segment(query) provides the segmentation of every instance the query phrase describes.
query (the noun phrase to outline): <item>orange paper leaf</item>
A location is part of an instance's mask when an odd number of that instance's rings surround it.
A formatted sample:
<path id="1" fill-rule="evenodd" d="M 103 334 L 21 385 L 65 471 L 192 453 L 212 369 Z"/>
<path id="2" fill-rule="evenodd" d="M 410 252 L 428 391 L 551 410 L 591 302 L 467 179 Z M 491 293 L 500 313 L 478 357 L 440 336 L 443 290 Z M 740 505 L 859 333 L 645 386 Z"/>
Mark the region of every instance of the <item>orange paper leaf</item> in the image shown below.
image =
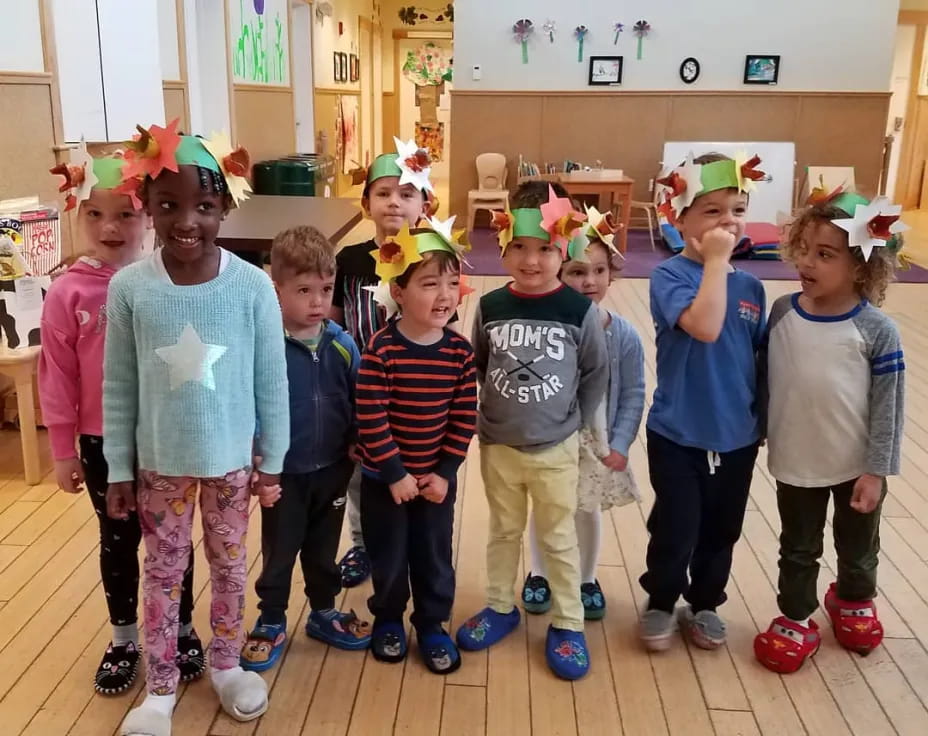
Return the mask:
<path id="1" fill-rule="evenodd" d="M 674 169 L 668 176 L 656 179 L 657 183 L 669 188 L 671 191 L 671 197 L 674 198 L 686 191 L 687 186 L 685 178 L 678 172 Z"/>
<path id="2" fill-rule="evenodd" d="M 235 176 L 246 177 L 250 170 L 250 156 L 247 150 L 240 145 L 228 155 L 223 158 L 222 167 L 226 173 Z"/>
<path id="3" fill-rule="evenodd" d="M 893 235 L 889 227 L 901 218 L 897 215 L 886 215 L 878 214 L 869 220 L 867 227 L 868 234 L 873 238 L 888 241 Z"/>
<path id="4" fill-rule="evenodd" d="M 491 227 L 499 231 L 506 230 L 510 228 L 512 224 L 512 219 L 508 213 L 504 211 L 492 211 Z"/>
<path id="5" fill-rule="evenodd" d="M 422 148 L 418 148 L 414 154 L 404 159 L 404 163 L 411 171 L 420 172 L 429 167 L 431 162 L 428 152 Z"/>
<path id="6" fill-rule="evenodd" d="M 763 180 L 766 176 L 766 173 L 756 168 L 761 162 L 761 160 L 759 156 L 755 154 L 741 166 L 741 177 L 756 181 Z"/>
<path id="7" fill-rule="evenodd" d="M 402 257 L 402 249 L 400 245 L 393 241 L 388 241 L 380 246 L 378 256 L 381 263 L 397 263 Z"/>

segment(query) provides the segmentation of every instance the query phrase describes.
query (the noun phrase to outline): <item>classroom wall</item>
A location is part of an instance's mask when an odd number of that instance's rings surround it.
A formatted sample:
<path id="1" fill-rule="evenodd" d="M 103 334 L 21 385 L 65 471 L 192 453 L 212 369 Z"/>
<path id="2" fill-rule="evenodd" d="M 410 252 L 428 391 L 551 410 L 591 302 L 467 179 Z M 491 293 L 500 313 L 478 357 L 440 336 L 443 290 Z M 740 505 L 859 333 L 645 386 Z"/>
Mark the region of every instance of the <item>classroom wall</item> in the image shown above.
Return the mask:
<path id="1" fill-rule="evenodd" d="M 693 89 L 742 90 L 745 54 L 781 54 L 779 89 L 827 91 L 887 91 L 892 63 L 898 0 L 707 0 L 686 3 L 679 0 L 628 0 L 620 4 L 598 2 L 571 5 L 557 0 L 510 0 L 501 14 L 499 0 L 472 0 L 455 4 L 456 88 L 463 89 L 559 90 L 587 88 L 589 55 L 624 55 L 625 69 L 622 90 L 686 89 L 677 72 L 684 57 L 695 56 L 703 67 Z M 520 45 L 513 39 L 512 24 L 519 18 L 530 18 L 537 28 L 529 41 L 529 64 L 522 64 Z M 637 41 L 631 28 L 638 19 L 646 19 L 653 29 L 643 42 L 643 59 L 636 60 Z M 571 33 L 579 23 L 590 28 L 584 43 L 584 62 L 577 62 L 577 44 Z M 541 31 L 546 18 L 555 21 L 557 29 L 553 45 Z M 620 20 L 626 27 L 615 46 L 613 25 Z M 474 64 L 482 66 L 482 79 L 474 82 L 470 71 Z"/>
<path id="2" fill-rule="evenodd" d="M 574 9 L 554 0 L 514 0 L 500 17 L 490 0 L 474 0 L 455 5 L 455 89 L 452 96 L 451 212 L 465 215 L 467 191 L 476 183 L 474 159 L 480 152 L 497 151 L 507 156 L 512 183 L 519 154 L 540 164 L 568 159 L 592 164 L 596 159 L 635 178 L 635 199 L 651 200 L 650 182 L 659 171 L 665 141 L 738 140 L 793 141 L 796 145 L 798 179 L 806 165 L 854 165 L 860 189 L 872 195 L 878 191 L 897 23 L 898 0 L 781 0 L 776 3 L 740 0 L 705 0 L 699 3 L 681 3 L 674 0 L 630 0 L 619 7 L 599 3 Z M 749 53 L 781 55 L 779 85 L 771 87 L 743 85 L 744 57 Z M 588 85 L 588 55 L 623 55 L 625 68 L 621 87 L 593 88 Z M 512 38 L 511 25 L 522 16 L 532 19 L 537 29 L 529 43 L 529 62 L 522 65 L 520 45 Z M 692 55 L 701 62 L 701 75 L 694 85 L 684 85 L 678 74 L 681 61 Z M 643 42 L 641 61 L 631 26 L 639 19 L 647 20 L 653 29 Z M 581 22 L 591 29 L 584 43 L 584 62 L 579 64 L 572 29 Z M 557 24 L 554 44 L 541 33 L 541 25 L 550 18 Z M 613 46 L 615 21 L 626 23 L 618 44 Z M 481 80 L 473 81 L 471 71 L 474 64 L 481 65 Z"/>

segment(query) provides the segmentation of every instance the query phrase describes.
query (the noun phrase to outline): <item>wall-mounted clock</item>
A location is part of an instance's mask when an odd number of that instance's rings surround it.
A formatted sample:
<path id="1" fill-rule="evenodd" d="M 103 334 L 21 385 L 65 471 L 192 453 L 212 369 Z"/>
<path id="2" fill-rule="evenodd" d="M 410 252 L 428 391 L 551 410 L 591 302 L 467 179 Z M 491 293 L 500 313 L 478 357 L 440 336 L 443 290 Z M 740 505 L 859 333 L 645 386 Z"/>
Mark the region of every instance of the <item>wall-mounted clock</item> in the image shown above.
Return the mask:
<path id="1" fill-rule="evenodd" d="M 691 84 L 695 82 L 699 76 L 700 72 L 700 65 L 697 59 L 688 56 L 681 64 L 679 72 L 681 80 L 687 84 Z"/>

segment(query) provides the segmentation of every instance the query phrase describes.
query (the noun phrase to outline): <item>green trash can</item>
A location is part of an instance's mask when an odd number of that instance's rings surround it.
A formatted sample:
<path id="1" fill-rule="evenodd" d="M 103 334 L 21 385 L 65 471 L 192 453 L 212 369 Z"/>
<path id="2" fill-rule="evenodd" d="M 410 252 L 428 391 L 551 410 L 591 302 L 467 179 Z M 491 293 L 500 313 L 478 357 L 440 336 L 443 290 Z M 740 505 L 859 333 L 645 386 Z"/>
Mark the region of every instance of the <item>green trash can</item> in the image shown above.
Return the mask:
<path id="1" fill-rule="evenodd" d="M 255 194 L 262 195 L 295 196 L 323 196 L 326 181 L 334 176 L 335 165 L 333 157 L 310 154 L 294 154 L 280 159 L 258 162 L 253 167 L 253 189 Z"/>

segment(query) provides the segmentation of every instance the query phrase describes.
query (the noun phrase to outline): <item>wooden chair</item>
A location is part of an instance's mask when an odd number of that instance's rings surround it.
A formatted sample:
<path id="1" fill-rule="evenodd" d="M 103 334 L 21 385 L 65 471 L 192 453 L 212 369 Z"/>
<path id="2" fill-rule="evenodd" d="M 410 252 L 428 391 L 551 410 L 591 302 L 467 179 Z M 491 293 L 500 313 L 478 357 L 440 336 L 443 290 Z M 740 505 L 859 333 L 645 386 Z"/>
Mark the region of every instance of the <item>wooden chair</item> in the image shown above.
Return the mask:
<path id="1" fill-rule="evenodd" d="M 505 155 L 497 153 L 482 153 L 476 157 L 476 166 L 478 178 L 478 188 L 469 191 L 468 198 L 467 229 L 469 233 L 473 229 L 477 209 L 505 209 L 508 202 L 509 192 L 504 189 L 508 173 Z"/>
<path id="2" fill-rule="evenodd" d="M 656 250 L 655 236 L 654 235 L 657 223 L 657 213 L 656 208 L 653 202 L 631 200 L 631 208 L 633 212 L 637 209 L 642 211 L 643 215 L 632 215 L 631 220 L 637 220 L 646 219 L 647 225 L 652 251 Z"/>

